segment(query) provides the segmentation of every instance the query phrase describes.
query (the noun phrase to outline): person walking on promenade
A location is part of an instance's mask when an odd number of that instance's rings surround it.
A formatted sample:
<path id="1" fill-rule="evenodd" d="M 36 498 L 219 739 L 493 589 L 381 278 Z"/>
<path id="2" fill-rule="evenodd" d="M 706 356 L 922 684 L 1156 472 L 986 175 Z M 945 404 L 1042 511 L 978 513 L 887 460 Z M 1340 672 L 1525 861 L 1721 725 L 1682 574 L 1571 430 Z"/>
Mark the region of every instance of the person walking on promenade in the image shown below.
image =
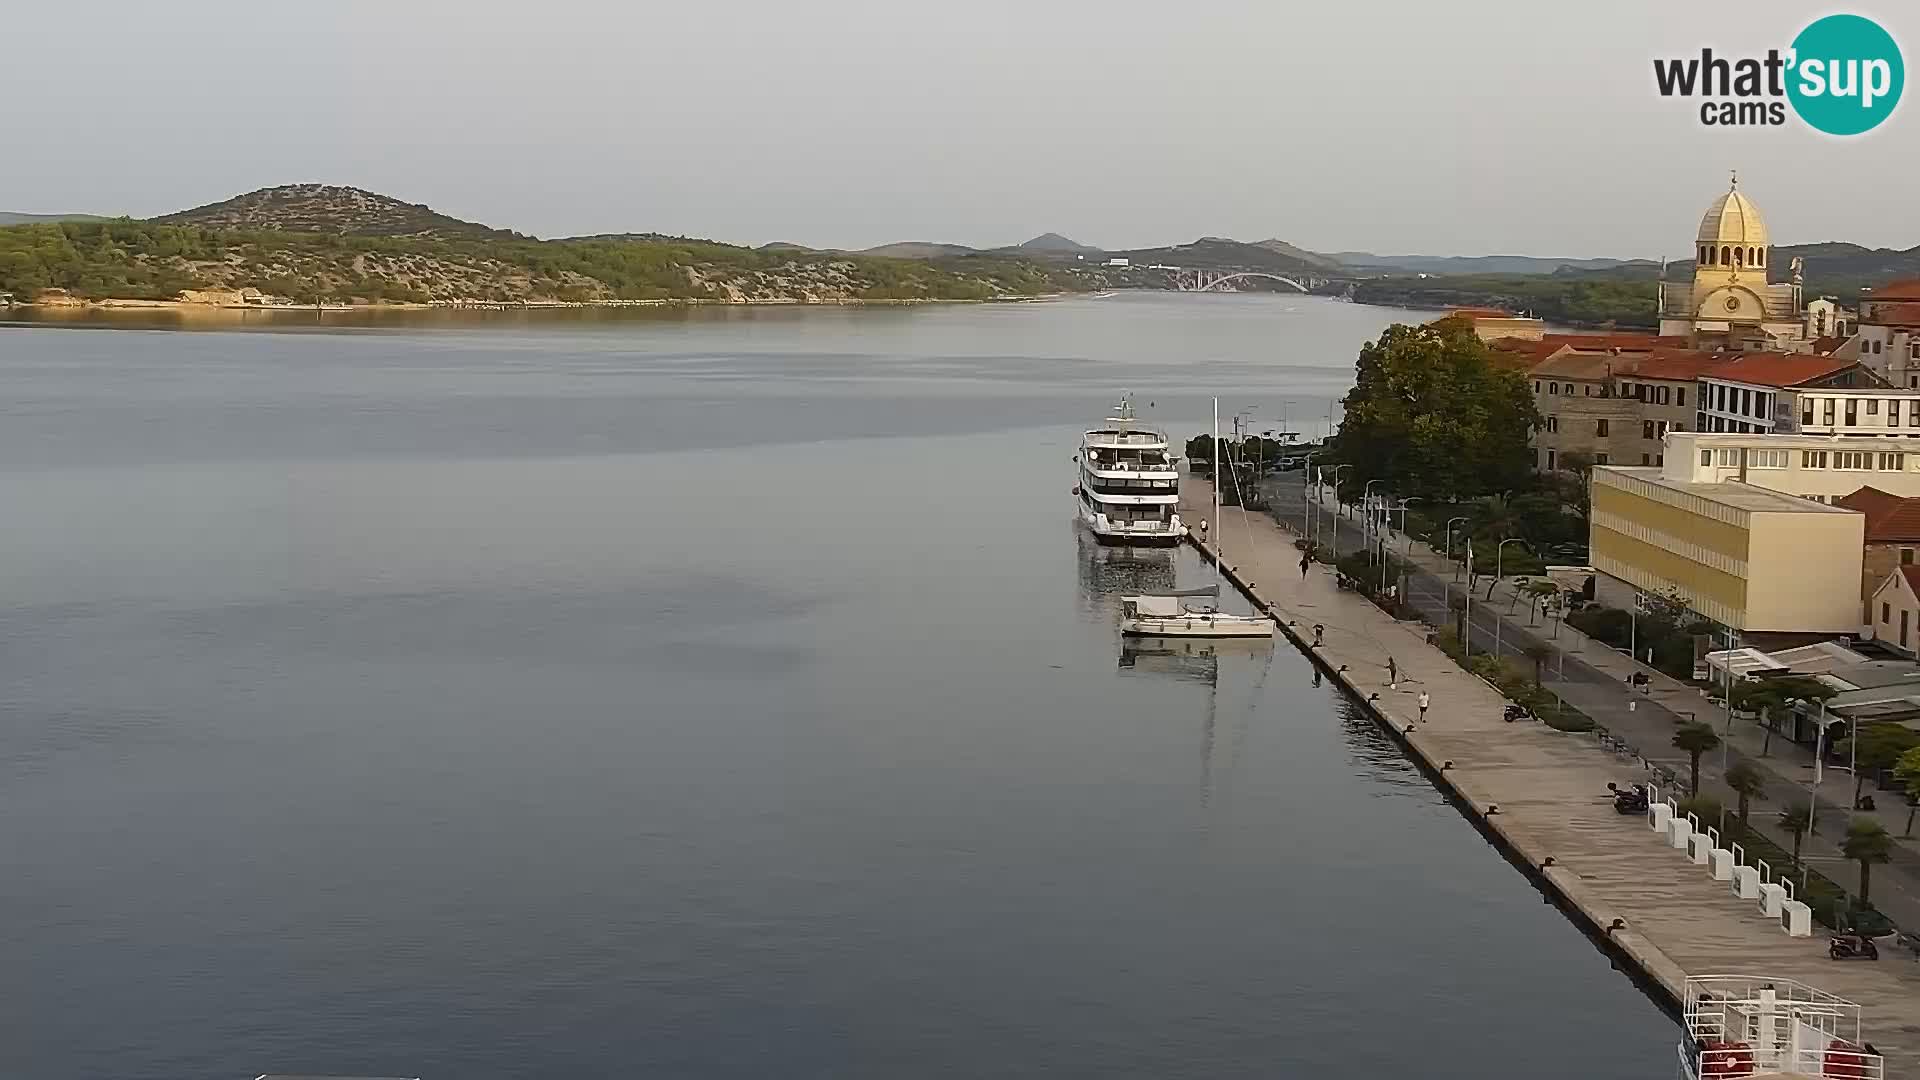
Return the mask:
<path id="1" fill-rule="evenodd" d="M 1299 565 L 1303 580 L 1307 577 L 1312 558 L 1310 552 L 1303 551 Z"/>
<path id="2" fill-rule="evenodd" d="M 1393 657 L 1389 656 L 1388 661 L 1390 689 L 1397 689 L 1397 662 Z"/>
<path id="3" fill-rule="evenodd" d="M 1423 690 L 1419 695 L 1417 701 L 1420 722 L 1424 723 L 1430 703 L 1430 698 L 1429 693 Z"/>
<path id="4" fill-rule="evenodd" d="M 1316 623 L 1313 628 L 1314 639 L 1313 644 L 1316 648 L 1321 646 L 1323 642 L 1324 626 Z"/>

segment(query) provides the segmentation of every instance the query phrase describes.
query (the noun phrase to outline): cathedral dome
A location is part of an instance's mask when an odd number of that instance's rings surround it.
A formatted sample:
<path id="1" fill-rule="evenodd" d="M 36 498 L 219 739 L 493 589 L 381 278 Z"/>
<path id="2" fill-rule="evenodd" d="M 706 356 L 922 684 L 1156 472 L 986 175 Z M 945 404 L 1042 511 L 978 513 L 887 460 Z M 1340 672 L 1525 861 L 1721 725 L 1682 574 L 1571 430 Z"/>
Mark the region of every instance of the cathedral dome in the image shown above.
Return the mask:
<path id="1" fill-rule="evenodd" d="M 1754 203 L 1739 191 L 1737 185 L 1712 203 L 1703 216 L 1697 235 L 1698 244 L 1732 245 L 1748 247 L 1764 247 L 1770 244 L 1766 225 Z"/>

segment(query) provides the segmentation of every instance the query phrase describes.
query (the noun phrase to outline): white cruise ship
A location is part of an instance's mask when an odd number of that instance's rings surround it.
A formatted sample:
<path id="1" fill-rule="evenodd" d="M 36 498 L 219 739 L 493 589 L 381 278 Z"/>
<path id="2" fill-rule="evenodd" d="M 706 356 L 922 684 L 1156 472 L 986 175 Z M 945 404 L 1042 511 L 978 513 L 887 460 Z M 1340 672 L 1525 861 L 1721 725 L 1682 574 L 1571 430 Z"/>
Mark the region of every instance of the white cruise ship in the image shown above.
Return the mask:
<path id="1" fill-rule="evenodd" d="M 1085 432 L 1078 456 L 1079 480 L 1073 491 L 1080 501 L 1079 518 L 1100 542 L 1130 545 L 1172 545 L 1187 534 L 1177 511 L 1179 479 L 1165 433 L 1136 424 L 1130 398 L 1123 398 L 1105 427 Z"/>

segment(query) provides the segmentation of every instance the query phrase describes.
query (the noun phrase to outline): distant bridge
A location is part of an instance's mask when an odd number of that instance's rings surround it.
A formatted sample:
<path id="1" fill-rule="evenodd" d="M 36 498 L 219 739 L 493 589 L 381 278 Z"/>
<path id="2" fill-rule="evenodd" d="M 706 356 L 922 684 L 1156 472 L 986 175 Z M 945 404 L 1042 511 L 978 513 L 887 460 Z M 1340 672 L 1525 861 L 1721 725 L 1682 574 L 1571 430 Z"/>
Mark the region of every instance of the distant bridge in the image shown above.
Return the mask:
<path id="1" fill-rule="evenodd" d="M 1263 279 L 1286 284 L 1301 293 L 1309 293 L 1312 278 L 1306 283 L 1287 277 L 1270 273 L 1253 271 L 1233 272 L 1210 272 L 1203 270 L 1180 270 L 1172 275 L 1175 287 L 1179 291 L 1205 292 L 1210 291 L 1235 291 L 1231 286 L 1234 282 L 1251 279 Z"/>

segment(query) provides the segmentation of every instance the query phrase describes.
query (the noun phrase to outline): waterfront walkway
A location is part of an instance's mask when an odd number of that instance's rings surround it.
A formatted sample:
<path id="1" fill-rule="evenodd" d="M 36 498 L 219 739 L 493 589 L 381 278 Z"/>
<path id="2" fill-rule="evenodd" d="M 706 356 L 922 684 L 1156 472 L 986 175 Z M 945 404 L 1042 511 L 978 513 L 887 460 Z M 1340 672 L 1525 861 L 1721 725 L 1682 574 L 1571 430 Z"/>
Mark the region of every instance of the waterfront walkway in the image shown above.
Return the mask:
<path id="1" fill-rule="evenodd" d="M 1481 578 L 1474 597 L 1472 638 L 1476 651 L 1494 652 L 1524 667 L 1531 665 L 1521 650 L 1535 642 L 1548 648 L 1545 687 L 1634 746 L 1639 754 L 1683 777 L 1689 772 L 1687 755 L 1670 744 L 1678 722 L 1689 718 L 1711 723 L 1724 745 L 1702 758 L 1702 793 L 1719 800 L 1731 815 L 1738 799 L 1722 782 L 1728 768 L 1745 760 L 1769 777 L 1765 794 L 1752 800 L 1749 823 L 1784 851 L 1792 851 L 1792 837 L 1778 825 L 1778 813 L 1787 803 L 1804 806 L 1814 798 L 1817 830 L 1802 840 L 1803 861 L 1850 890 L 1858 879 L 1858 865 L 1844 859 L 1837 848 L 1849 821 L 1854 779 L 1842 769 L 1827 768 L 1817 792 L 1813 790 L 1813 752 L 1776 735 L 1766 753 L 1764 731 L 1752 720 L 1730 719 L 1697 688 L 1678 681 L 1555 620 L 1542 620 L 1509 580 L 1492 582 L 1492 553 L 1479 553 L 1475 562 Z M 1874 869 L 1872 895 L 1875 906 L 1906 930 L 1920 932 L 1920 854 L 1909 841 L 1900 841 L 1908 811 L 1892 793 L 1880 793 L 1878 810 L 1866 813 L 1880 821 L 1898 841 L 1892 863 Z M 1411 565 L 1407 599 L 1432 623 L 1448 625 L 1449 597 L 1458 597 L 1466 588 L 1460 566 L 1421 542 L 1390 531 L 1389 549 Z M 1322 539 L 1337 534 L 1341 551 L 1357 550 L 1363 545 L 1358 521 L 1321 517 L 1321 508 L 1334 506 L 1329 492 L 1325 504 L 1315 504 L 1315 530 Z M 1305 488 L 1288 484 L 1272 492 L 1279 517 L 1292 523 L 1304 519 Z M 1632 690 L 1626 679 L 1637 672 L 1650 678 L 1646 694 Z"/>
<path id="2" fill-rule="evenodd" d="M 1750 901 L 1741 900 L 1653 833 L 1641 817 L 1615 814 L 1605 784 L 1645 780 L 1643 766 L 1601 750 L 1591 736 L 1559 733 L 1535 723 L 1505 723 L 1501 694 L 1427 643 L 1424 624 L 1398 622 L 1360 596 L 1337 587 L 1332 569 L 1315 564 L 1303 577 L 1293 535 L 1268 515 L 1227 508 L 1209 531 L 1228 568 L 1284 623 L 1296 643 L 1311 642 L 1315 623 L 1324 626 L 1324 644 L 1314 651 L 1344 685 L 1370 704 L 1476 820 L 1536 868 L 1556 890 L 1677 999 L 1687 975 L 1742 973 L 1801 980 L 1862 1004 L 1867 1035 L 1888 1058 L 1888 1075 L 1905 1075 L 1920 1064 L 1920 963 L 1891 952 L 1877 963 L 1829 961 L 1824 937 L 1790 939 Z M 1205 481 L 1193 478 L 1183 486 L 1181 515 L 1195 524 L 1212 513 Z M 1430 693 L 1430 711 L 1422 724 L 1417 703 L 1420 692 Z M 1526 957 L 1512 957 L 1517 977 L 1525 978 Z M 1388 657 L 1398 670 L 1398 685 L 1389 683 Z"/>

